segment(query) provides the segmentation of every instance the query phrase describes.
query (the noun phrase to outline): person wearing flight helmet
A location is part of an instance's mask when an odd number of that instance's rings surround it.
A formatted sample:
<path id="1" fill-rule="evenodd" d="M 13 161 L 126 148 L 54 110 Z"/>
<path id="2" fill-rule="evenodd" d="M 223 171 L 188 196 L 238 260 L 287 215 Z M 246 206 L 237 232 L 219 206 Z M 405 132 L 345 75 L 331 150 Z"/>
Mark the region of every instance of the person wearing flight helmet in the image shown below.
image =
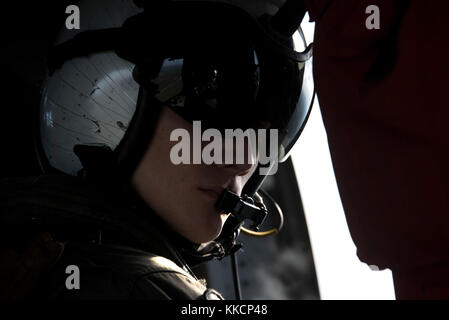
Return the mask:
<path id="1" fill-rule="evenodd" d="M 40 113 L 41 135 L 41 163 L 47 175 L 25 179 L 10 179 L 2 183 L 2 225 L 8 226 L 7 234 L 16 240 L 13 250 L 17 255 L 8 265 L 15 276 L 3 280 L 2 296 L 9 297 L 189 299 L 223 299 L 219 293 L 206 287 L 191 270 L 193 265 L 232 254 L 241 247 L 236 238 L 245 219 L 253 220 L 254 233 L 266 214 L 266 210 L 257 192 L 266 177 L 258 172 L 257 155 L 251 152 L 243 163 L 222 164 L 176 165 L 170 160 L 170 152 L 176 142 L 171 140 L 171 133 L 180 128 L 192 132 L 192 121 L 201 121 L 204 128 L 214 128 L 221 132 L 227 129 L 276 129 L 279 133 L 277 161 L 285 159 L 305 124 L 313 97 L 310 72 L 310 46 L 303 54 L 294 50 L 290 31 L 285 34 L 276 31 L 269 15 L 256 18 L 246 10 L 227 2 L 185 1 L 132 2 L 128 1 L 80 2 L 80 8 L 90 25 L 89 31 L 81 30 L 75 37 L 64 30 L 49 60 L 50 75 L 44 86 Z M 67 266 L 76 266 L 83 275 L 79 290 L 67 290 Z M 99 12 L 108 12 L 104 22 Z"/>

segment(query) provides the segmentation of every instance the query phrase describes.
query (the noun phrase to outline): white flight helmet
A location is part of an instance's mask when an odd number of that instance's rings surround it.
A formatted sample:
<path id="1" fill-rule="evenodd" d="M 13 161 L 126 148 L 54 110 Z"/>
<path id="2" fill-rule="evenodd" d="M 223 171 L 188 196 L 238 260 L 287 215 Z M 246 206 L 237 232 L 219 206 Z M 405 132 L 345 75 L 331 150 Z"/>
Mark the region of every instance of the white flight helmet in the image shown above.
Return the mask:
<path id="1" fill-rule="evenodd" d="M 82 167 L 80 161 L 73 151 L 74 146 L 80 144 L 90 145 L 101 144 L 109 146 L 113 149 L 119 144 L 134 113 L 136 106 L 139 87 L 132 75 L 134 64 L 121 58 L 114 51 L 106 51 L 84 56 L 75 57 L 67 61 L 46 80 L 43 87 L 40 114 L 40 132 L 43 149 L 50 165 L 59 170 L 74 176 Z M 130 17 L 139 13 L 143 10 L 137 7 L 132 0 L 85 0 L 79 2 L 81 28 L 77 30 L 69 30 L 64 27 L 58 37 L 57 44 L 61 44 L 83 31 L 110 28 L 118 28 Z"/>
<path id="2" fill-rule="evenodd" d="M 165 104 L 175 97 L 204 102 L 205 109 L 223 108 L 222 112 L 216 112 L 213 120 L 222 122 L 232 128 L 235 119 L 246 117 L 232 115 L 243 111 L 248 118 L 262 116 L 280 130 L 280 161 L 284 160 L 299 136 L 308 118 L 314 95 L 312 74 L 311 47 L 299 42 L 292 48 L 292 34 L 300 24 L 281 29 L 289 30 L 286 35 L 273 32 L 274 26 L 269 23 L 276 19 L 258 19 L 262 13 L 274 13 L 280 1 L 193 1 L 189 0 L 181 1 L 84 0 L 78 3 L 81 15 L 81 30 L 62 29 L 58 39 L 59 54 L 54 72 L 44 83 L 40 112 L 40 130 L 43 153 L 42 162 L 48 162 L 49 166 L 71 175 L 76 175 L 83 166 L 74 149 L 75 145 L 106 146 L 115 151 L 126 140 L 139 140 L 138 134 L 142 133 L 142 116 L 136 108 L 144 97 L 142 87 L 151 92 L 151 97 Z M 207 61 L 211 55 L 207 53 L 209 42 L 221 60 L 230 60 L 207 66 L 212 78 L 197 79 L 197 73 L 187 67 L 199 65 L 203 61 L 196 61 L 191 47 L 199 45 L 198 57 L 205 57 Z M 209 104 L 211 96 L 197 94 L 198 88 L 214 86 L 218 83 L 223 84 L 214 103 Z M 232 55 L 233 45 L 241 51 L 235 57 L 247 56 L 248 64 L 238 62 L 234 65 L 233 60 L 221 52 Z M 263 182 L 263 176 L 248 182 L 249 194 L 254 194 Z M 127 155 L 149 143 L 144 139 L 140 145 L 131 143 L 124 148 Z M 190 120 L 203 120 L 197 110 L 191 112 L 185 107 L 183 113 Z M 278 13 L 295 8 L 295 1 L 291 0 L 284 5 Z M 187 85 L 192 85 L 190 94 L 185 92 Z M 95 37 L 85 37 L 87 31 L 93 33 Z M 134 155 L 135 159 L 142 155 L 141 149 Z M 238 46 L 248 40 L 251 44 Z M 209 10 L 210 15 L 198 10 Z M 144 130 L 148 140 L 149 133 Z M 276 23 L 283 20 L 278 17 Z"/>

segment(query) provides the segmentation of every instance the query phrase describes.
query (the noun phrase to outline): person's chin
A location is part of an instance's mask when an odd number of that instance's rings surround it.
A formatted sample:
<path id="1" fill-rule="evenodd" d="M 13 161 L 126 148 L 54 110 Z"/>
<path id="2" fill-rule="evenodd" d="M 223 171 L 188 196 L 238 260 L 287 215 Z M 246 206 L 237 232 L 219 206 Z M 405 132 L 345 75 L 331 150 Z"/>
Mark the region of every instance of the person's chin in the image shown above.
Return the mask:
<path id="1" fill-rule="evenodd" d="M 222 230 L 224 219 L 223 221 L 223 216 L 218 213 L 210 214 L 208 213 L 204 219 L 202 219 L 201 223 L 198 223 L 194 231 L 191 235 L 190 240 L 198 244 L 205 243 L 216 239 L 220 234 Z"/>

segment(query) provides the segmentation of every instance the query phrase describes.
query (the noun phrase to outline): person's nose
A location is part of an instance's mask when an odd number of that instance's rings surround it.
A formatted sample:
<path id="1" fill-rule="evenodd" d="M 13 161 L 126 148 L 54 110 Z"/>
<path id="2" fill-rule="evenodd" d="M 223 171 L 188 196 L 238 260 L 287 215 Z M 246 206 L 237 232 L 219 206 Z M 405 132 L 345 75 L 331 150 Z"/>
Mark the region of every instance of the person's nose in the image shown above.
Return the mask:
<path id="1" fill-rule="evenodd" d="M 248 174 L 253 171 L 253 170 L 256 166 L 256 164 L 254 164 L 246 162 L 247 163 L 239 164 L 222 164 L 217 166 L 221 167 L 229 171 L 231 176 L 244 176 Z"/>
<path id="2" fill-rule="evenodd" d="M 242 176 L 246 175 L 255 169 L 257 165 L 257 157 L 256 150 L 254 146 L 249 144 L 248 141 L 245 141 L 243 149 L 234 143 L 230 149 L 228 144 L 226 148 L 224 142 L 223 145 L 222 151 L 223 159 L 223 163 L 218 165 L 232 172 L 230 174 L 237 176 Z"/>

